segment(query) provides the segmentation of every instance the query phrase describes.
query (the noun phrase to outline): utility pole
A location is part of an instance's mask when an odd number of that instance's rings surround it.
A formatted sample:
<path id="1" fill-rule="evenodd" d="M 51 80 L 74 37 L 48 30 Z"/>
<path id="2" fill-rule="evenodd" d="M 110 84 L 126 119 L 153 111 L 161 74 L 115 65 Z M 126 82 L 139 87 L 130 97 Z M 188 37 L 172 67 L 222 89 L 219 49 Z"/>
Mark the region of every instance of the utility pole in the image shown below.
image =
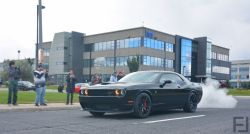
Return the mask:
<path id="1" fill-rule="evenodd" d="M 35 56 L 36 67 L 37 69 L 38 63 L 38 57 L 39 59 L 38 50 L 39 46 L 41 46 L 43 42 L 43 38 L 42 33 L 43 35 L 42 28 L 42 9 L 46 8 L 43 6 L 42 5 L 42 1 L 40 0 L 38 0 L 37 11 L 37 35 L 36 50 L 36 58 Z"/>
<path id="2" fill-rule="evenodd" d="M 22 51 L 18 50 L 18 60 L 20 60 L 20 52 Z"/>

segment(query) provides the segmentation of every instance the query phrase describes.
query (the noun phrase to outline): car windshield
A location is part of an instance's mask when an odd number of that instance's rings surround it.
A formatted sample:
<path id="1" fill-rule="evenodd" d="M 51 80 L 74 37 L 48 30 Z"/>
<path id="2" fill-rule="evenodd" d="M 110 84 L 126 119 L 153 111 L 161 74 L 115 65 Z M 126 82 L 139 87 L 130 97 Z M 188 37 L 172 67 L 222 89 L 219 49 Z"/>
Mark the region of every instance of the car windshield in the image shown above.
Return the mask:
<path id="1" fill-rule="evenodd" d="M 157 72 L 134 72 L 136 73 L 131 73 L 127 75 L 118 81 L 121 82 L 136 83 L 154 83 L 156 79 L 161 73 Z"/>

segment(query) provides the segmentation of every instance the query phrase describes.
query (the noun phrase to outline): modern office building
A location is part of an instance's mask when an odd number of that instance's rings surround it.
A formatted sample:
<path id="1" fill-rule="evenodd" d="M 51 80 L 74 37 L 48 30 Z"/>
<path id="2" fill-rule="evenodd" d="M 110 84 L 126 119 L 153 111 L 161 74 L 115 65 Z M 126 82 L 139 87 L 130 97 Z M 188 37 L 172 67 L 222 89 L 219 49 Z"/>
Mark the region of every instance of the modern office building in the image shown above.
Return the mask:
<path id="1" fill-rule="evenodd" d="M 49 68 L 49 75 L 56 81 L 62 81 L 70 68 L 74 69 L 78 79 L 81 81 L 90 80 L 91 76 L 96 73 L 102 74 L 104 80 L 106 81 L 115 70 L 124 70 L 125 73 L 129 73 L 127 65 L 127 59 L 132 57 L 139 56 L 140 65 L 139 70 L 166 70 L 181 73 L 192 80 L 198 82 L 208 77 L 220 80 L 229 80 L 230 74 L 229 49 L 215 45 L 206 37 L 201 37 L 193 39 L 177 35 L 173 35 L 159 31 L 144 27 L 116 31 L 92 35 L 86 35 L 82 33 L 74 32 L 66 32 L 56 33 L 52 42 L 46 42 L 43 46 L 39 46 L 41 54 L 39 60 Z"/>
<path id="2" fill-rule="evenodd" d="M 250 60 L 234 60 L 236 61 L 231 61 L 231 77 L 230 82 L 231 86 L 235 88 L 250 87 L 250 80 L 249 76 L 250 74 L 249 67 L 250 69 Z"/>

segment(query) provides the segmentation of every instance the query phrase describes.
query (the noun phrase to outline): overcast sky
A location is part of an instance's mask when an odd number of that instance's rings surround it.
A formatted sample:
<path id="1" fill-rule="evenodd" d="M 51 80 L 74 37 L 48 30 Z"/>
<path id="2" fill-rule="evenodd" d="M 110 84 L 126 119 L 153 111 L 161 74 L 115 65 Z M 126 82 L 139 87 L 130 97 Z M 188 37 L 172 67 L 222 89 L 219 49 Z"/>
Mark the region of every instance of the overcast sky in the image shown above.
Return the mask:
<path id="1" fill-rule="evenodd" d="M 75 31 L 82 32 L 88 35 L 111 31 L 143 26 L 151 28 L 171 34 L 176 34 L 192 38 L 196 37 L 207 36 L 212 39 L 213 43 L 220 46 L 226 47 L 230 49 L 230 60 L 250 59 L 250 0 L 43 0 L 43 4 L 46 8 L 43 11 L 43 31 L 44 41 L 52 41 L 54 33 L 65 31 Z M 16 51 L 21 50 L 21 58 L 35 57 L 36 27 L 36 6 L 39 0 L 0 0 L 0 63 L 5 59 L 17 59 L 18 55 Z"/>

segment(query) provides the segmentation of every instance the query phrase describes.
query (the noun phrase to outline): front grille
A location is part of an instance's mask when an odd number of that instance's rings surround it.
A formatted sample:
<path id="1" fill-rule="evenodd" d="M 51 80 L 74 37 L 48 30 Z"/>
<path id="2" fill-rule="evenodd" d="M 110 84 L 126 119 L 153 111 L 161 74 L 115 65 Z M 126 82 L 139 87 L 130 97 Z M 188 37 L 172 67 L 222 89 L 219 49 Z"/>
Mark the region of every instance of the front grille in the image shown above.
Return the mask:
<path id="1" fill-rule="evenodd" d="M 115 90 L 88 90 L 88 96 L 115 96 L 114 91 Z"/>

